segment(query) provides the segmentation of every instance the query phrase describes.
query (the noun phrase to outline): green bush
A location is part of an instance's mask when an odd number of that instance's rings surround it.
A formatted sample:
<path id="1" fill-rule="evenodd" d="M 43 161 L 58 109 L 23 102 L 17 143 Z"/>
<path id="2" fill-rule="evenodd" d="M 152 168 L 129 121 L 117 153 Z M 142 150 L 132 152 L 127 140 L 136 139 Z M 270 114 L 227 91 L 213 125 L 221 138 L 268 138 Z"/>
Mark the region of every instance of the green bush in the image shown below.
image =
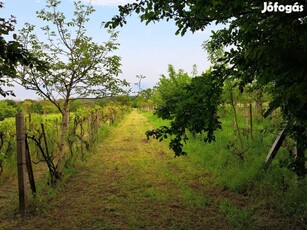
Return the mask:
<path id="1" fill-rule="evenodd" d="M 15 117 L 16 114 L 18 109 L 17 107 L 9 104 L 8 103 L 7 101 L 0 101 L 0 121 L 4 120 L 5 118 L 14 117 Z"/>

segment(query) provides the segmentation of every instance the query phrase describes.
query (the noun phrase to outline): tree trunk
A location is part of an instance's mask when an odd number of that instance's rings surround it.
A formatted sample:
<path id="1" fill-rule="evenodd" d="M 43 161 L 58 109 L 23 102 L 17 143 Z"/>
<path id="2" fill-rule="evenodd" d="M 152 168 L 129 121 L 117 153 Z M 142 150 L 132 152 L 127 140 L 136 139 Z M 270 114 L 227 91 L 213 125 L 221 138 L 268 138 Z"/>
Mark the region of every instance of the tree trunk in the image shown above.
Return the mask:
<path id="1" fill-rule="evenodd" d="M 61 132 L 60 136 L 59 153 L 59 157 L 56 168 L 57 173 L 61 176 L 62 174 L 62 166 L 64 161 L 65 163 L 65 140 L 67 132 L 69 125 L 69 115 L 68 104 L 69 103 L 65 102 L 62 114 Z"/>
<path id="2" fill-rule="evenodd" d="M 252 103 L 250 103 L 249 106 L 249 113 L 250 119 L 249 117 L 250 121 L 250 135 L 252 141 L 253 139 L 253 114 L 252 107 Z"/>
<path id="3" fill-rule="evenodd" d="M 294 170 L 299 179 L 304 179 L 306 173 L 305 164 L 305 153 L 304 149 L 297 145 L 296 150 L 296 156 Z"/>
<path id="4" fill-rule="evenodd" d="M 307 170 L 305 166 L 305 162 L 307 158 L 305 157 L 305 153 L 307 145 L 307 139 L 306 132 L 305 128 L 301 126 L 302 127 L 297 127 L 297 131 L 295 139 L 296 139 L 296 146 L 294 154 L 295 154 L 295 159 L 294 170 L 299 179 L 304 179 L 307 172 Z"/>
<path id="5" fill-rule="evenodd" d="M 257 100 L 259 101 L 255 101 L 256 113 L 258 117 L 259 115 L 260 120 L 261 119 L 263 118 L 262 113 L 263 108 L 263 104 L 261 100 Z"/>

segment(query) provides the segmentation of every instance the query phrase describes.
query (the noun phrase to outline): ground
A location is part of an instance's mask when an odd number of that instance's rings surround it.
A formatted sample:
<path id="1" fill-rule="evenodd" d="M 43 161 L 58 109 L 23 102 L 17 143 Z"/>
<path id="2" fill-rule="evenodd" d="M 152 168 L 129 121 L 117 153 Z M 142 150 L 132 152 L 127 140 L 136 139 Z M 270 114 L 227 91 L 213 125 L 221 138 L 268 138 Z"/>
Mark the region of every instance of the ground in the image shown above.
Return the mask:
<path id="1" fill-rule="evenodd" d="M 236 229 L 244 227 L 254 229 L 276 229 L 283 226 L 275 223 L 271 227 L 255 219 L 255 225 L 238 225 L 229 219 L 221 207 L 227 205 L 224 200 L 229 200 L 238 207 L 246 205 L 246 196 L 222 190 L 214 185 L 214 178 L 205 169 L 191 161 L 188 157 L 174 158 L 174 154 L 168 149 L 167 143 L 151 140 L 147 140 L 144 133 L 152 126 L 141 113 L 134 111 L 123 120 L 97 148 L 92 157 L 83 165 L 78 167 L 78 171 L 57 189 L 57 193 L 51 197 L 44 207 L 37 201 L 37 208 L 23 220 L 15 211 L 18 206 L 16 188 L 7 185 L 1 187 L 0 202 L 0 213 L 2 220 L 0 218 L 0 229 Z"/>

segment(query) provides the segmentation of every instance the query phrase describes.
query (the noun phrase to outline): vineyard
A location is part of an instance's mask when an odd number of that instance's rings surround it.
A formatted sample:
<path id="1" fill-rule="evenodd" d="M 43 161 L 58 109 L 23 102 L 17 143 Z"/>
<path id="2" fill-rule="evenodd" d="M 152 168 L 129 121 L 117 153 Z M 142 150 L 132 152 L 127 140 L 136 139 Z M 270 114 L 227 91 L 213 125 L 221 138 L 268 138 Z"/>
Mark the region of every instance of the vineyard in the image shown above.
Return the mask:
<path id="1" fill-rule="evenodd" d="M 85 160 L 86 154 L 93 150 L 95 143 L 99 140 L 104 127 L 112 125 L 115 122 L 122 119 L 129 109 L 125 107 L 111 106 L 102 107 L 97 106 L 90 109 L 80 109 L 74 113 L 70 114 L 70 119 L 68 131 L 65 138 L 66 164 L 71 164 L 78 159 Z M 32 161 L 36 163 L 45 164 L 45 168 L 49 169 L 49 183 L 55 183 L 55 179 L 58 177 L 56 169 L 56 163 L 58 157 L 61 129 L 61 114 L 42 115 L 36 114 L 30 114 L 24 117 L 26 133 L 26 140 Z M 0 149 L 1 153 L 0 168 L 1 183 L 4 183 L 16 175 L 17 156 L 16 155 L 16 129 L 15 118 L 8 118 L 0 122 L 0 134 L 1 140 Z"/>

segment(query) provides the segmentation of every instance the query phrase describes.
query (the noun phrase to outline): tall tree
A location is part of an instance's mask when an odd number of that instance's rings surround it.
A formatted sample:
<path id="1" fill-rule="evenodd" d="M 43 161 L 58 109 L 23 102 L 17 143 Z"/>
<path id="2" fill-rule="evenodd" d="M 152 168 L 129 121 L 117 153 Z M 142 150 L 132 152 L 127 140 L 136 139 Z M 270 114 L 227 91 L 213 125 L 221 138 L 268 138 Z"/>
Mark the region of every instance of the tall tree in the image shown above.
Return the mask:
<path id="1" fill-rule="evenodd" d="M 41 29 L 46 36 L 46 40 L 40 40 L 35 34 L 35 26 L 28 24 L 20 31 L 20 42 L 38 57 L 50 64 L 50 68 L 47 72 L 37 71 L 27 68 L 20 68 L 17 82 L 22 85 L 27 89 L 34 90 L 39 95 L 53 103 L 62 115 L 62 130 L 60 144 L 60 159 L 57 167 L 60 173 L 63 159 L 65 159 L 64 148 L 64 142 L 69 119 L 69 106 L 72 98 L 100 97 L 113 95 L 122 91 L 120 87 L 127 84 L 126 81 L 120 80 L 116 77 L 120 71 L 120 57 L 115 55 L 110 55 L 111 52 L 117 49 L 119 45 L 116 41 L 117 33 L 112 31 L 107 31 L 110 35 L 109 40 L 101 45 L 94 42 L 92 38 L 86 35 L 87 29 L 87 23 L 95 9 L 90 5 L 84 5 L 80 1 L 74 2 L 74 10 L 72 20 L 67 20 L 64 12 L 59 12 L 60 0 L 46 0 L 46 8 L 37 12 L 37 17 L 48 23 Z"/>
<path id="2" fill-rule="evenodd" d="M 193 32 L 204 29 L 212 23 L 221 24 L 226 27 L 213 33 L 210 43 L 213 48 L 230 47 L 229 51 L 226 51 L 223 61 L 227 67 L 220 73 L 225 79 L 229 76 L 237 79 L 241 91 L 247 83 L 256 82 L 261 87 L 271 84 L 271 93 L 273 97 L 266 115 L 277 108 L 281 108 L 287 131 L 297 142 L 298 151 L 297 156 L 296 171 L 299 176 L 303 176 L 306 172 L 304 165 L 304 152 L 307 147 L 307 99 L 306 95 L 307 79 L 307 28 L 306 1 L 288 1 L 268 2 L 269 8 L 265 7 L 263 2 L 254 0 L 250 1 L 239 0 L 235 1 L 209 0 L 204 1 L 194 0 L 185 1 L 179 0 L 141 0 L 137 2 L 119 6 L 119 15 L 114 16 L 112 21 L 106 23 L 107 27 L 114 28 L 118 26 L 122 26 L 127 22 L 125 18 L 135 11 L 146 24 L 164 19 L 169 20 L 174 20 L 178 28 L 176 34 L 184 35 L 189 30 Z"/>
<path id="3" fill-rule="evenodd" d="M 184 87 L 190 84 L 191 80 L 191 77 L 181 69 L 180 69 L 176 72 L 175 68 L 171 65 L 169 65 L 168 68 L 168 75 L 166 75 L 162 74 L 161 77 L 155 87 L 155 99 L 158 106 L 162 106 L 167 100 L 171 98 L 176 94 L 180 95 L 180 94 L 184 93 Z"/>

